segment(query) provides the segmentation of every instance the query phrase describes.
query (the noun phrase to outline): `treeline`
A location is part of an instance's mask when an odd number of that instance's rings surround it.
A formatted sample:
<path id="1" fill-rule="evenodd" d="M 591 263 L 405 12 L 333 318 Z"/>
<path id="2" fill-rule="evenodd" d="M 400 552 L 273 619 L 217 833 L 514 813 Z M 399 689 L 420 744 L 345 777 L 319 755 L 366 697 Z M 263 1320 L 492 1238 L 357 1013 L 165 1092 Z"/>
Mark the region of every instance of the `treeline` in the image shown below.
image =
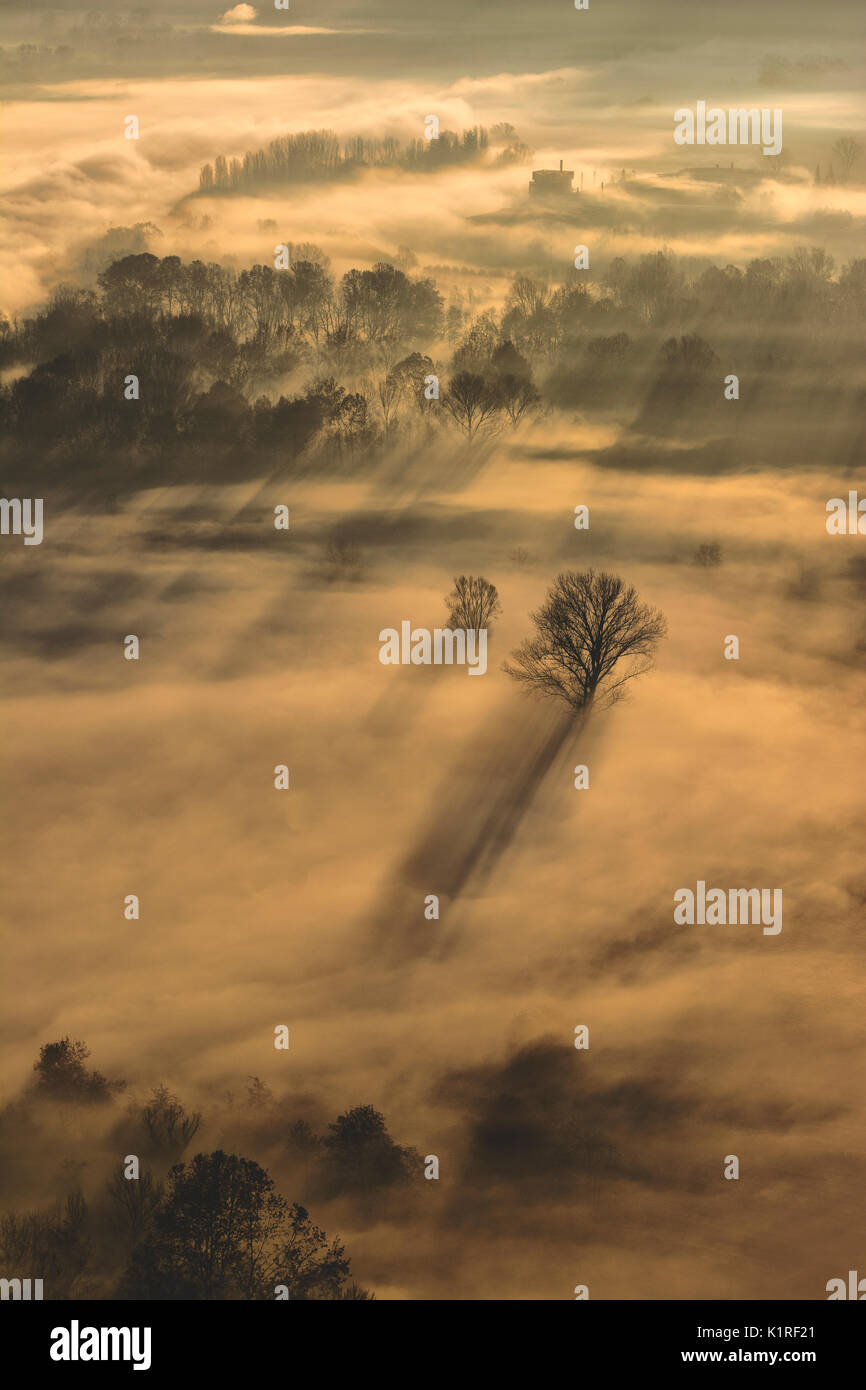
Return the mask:
<path id="1" fill-rule="evenodd" d="M 483 126 L 470 127 L 458 133 L 443 129 L 436 138 L 416 138 L 404 143 L 395 137 L 370 138 L 357 136 L 342 142 L 332 130 L 314 130 L 278 137 L 267 146 L 238 158 L 227 159 L 221 155 L 203 166 L 200 173 L 200 191 L 207 194 L 250 190 L 282 183 L 324 180 L 349 174 L 361 168 L 396 167 L 406 170 L 425 171 L 474 161 L 482 157 L 490 146 L 498 148 L 497 163 L 524 161 L 531 153 L 510 124 L 501 123 L 489 131 Z"/>
<path id="2" fill-rule="evenodd" d="M 125 1085 L 88 1068 L 88 1047 L 67 1037 L 42 1047 L 30 1086 L 0 1113 L 0 1153 L 7 1203 L 0 1220 L 0 1279 L 43 1278 L 45 1299 L 118 1298 L 209 1300 L 290 1298 L 294 1300 L 368 1299 L 374 1295 L 350 1283 L 351 1266 L 342 1243 L 316 1226 L 301 1201 L 287 1202 L 261 1163 L 219 1147 L 186 1156 L 204 1120 L 161 1085 L 155 1088 L 149 1101 L 117 1109 Z M 226 1134 L 291 1171 L 297 1184 L 318 1201 L 349 1200 L 363 1219 L 381 1214 L 384 1202 L 423 1179 L 423 1161 L 414 1150 L 397 1145 L 388 1133 L 384 1117 L 371 1106 L 354 1106 L 320 1132 L 287 1103 L 278 1102 L 258 1078 L 251 1078 L 245 1098 L 214 1118 Z M 53 1157 L 62 1191 L 58 1199 L 30 1210 L 9 1210 L 9 1190 L 26 1184 L 47 1153 Z M 62 1136 L 92 1134 L 87 1144 L 87 1195 L 80 1180 L 79 1142 Z M 93 1170 L 105 1164 L 101 1179 Z"/>
<path id="3" fill-rule="evenodd" d="M 50 475 L 50 449 L 62 460 L 125 451 L 128 482 L 134 486 L 150 476 L 148 465 L 172 446 L 197 476 L 220 477 L 221 462 L 253 472 L 260 468 L 262 450 L 283 459 L 297 457 L 315 437 L 341 456 L 373 441 L 371 395 L 339 385 L 334 372 L 354 375 L 365 366 L 398 361 L 418 341 L 436 341 L 443 328 L 443 303 L 432 281 L 411 278 L 388 264 L 347 272 L 336 286 L 322 260 L 298 260 L 284 273 L 262 265 L 237 273 L 221 266 L 141 254 L 114 262 L 99 278 L 98 291 L 60 290 L 44 313 L 5 329 L 0 346 L 0 364 L 38 364 L 0 390 L 0 415 L 13 444 L 38 442 L 43 448 L 43 476 Z M 263 386 L 301 368 L 308 382 L 294 397 L 263 395 Z M 417 377 L 412 361 L 399 375 L 401 392 Z"/>
<path id="4" fill-rule="evenodd" d="M 347 271 L 336 285 L 328 269 L 327 258 L 313 245 L 294 246 L 293 264 L 284 271 L 260 264 L 239 272 L 216 263 L 183 263 L 177 256 L 157 257 L 149 253 L 127 255 L 113 262 L 99 276 L 96 292 L 61 288 L 46 313 L 12 326 L 0 325 L 0 366 L 75 345 L 77 320 L 82 327 L 88 320 L 137 318 L 140 322 L 166 317 L 198 321 L 213 330 L 223 331 L 244 342 L 266 344 L 270 350 L 298 344 L 302 340 L 313 346 L 366 342 L 383 346 L 435 341 L 443 329 L 443 300 L 431 279 L 411 278 L 388 263 Z M 73 338 L 64 343 L 61 332 L 71 332 Z"/>
<path id="5" fill-rule="evenodd" d="M 233 480 L 306 458 L 364 467 L 399 430 L 433 431 L 456 426 L 467 439 L 518 424 L 542 406 L 628 413 L 641 433 L 663 433 L 706 424 L 721 401 L 721 381 L 732 365 L 748 376 L 751 401 L 768 413 L 787 410 L 805 388 L 831 418 L 844 420 L 863 374 L 857 363 L 866 301 L 866 259 L 854 260 L 839 271 L 820 247 L 691 274 L 667 251 L 613 261 L 591 282 L 574 270 L 559 286 L 526 274 L 513 277 L 501 311 L 487 311 L 469 320 L 458 298 L 446 305 L 434 282 L 382 263 L 333 278 L 326 258 L 315 246 L 301 246 L 285 271 L 262 265 L 243 270 L 146 254 L 124 256 L 102 272 L 95 291 L 61 289 L 42 313 L 1 329 L 0 358 L 8 383 L 0 389 L 0 419 L 7 429 L 3 460 L 9 477 L 26 445 L 39 444 L 41 477 L 68 476 L 73 461 L 122 457 L 124 490 L 156 481 Z M 741 428 L 728 411 L 724 431 Z"/>
<path id="6" fill-rule="evenodd" d="M 582 325 L 607 323 L 636 333 L 648 326 L 680 325 L 680 332 L 710 322 L 723 331 L 730 323 L 747 324 L 750 332 L 834 320 L 841 325 L 857 323 L 866 308 L 866 259 L 854 259 L 838 272 L 833 259 L 821 248 L 803 248 L 784 258 L 754 259 L 746 266 L 709 267 L 690 276 L 670 251 L 645 254 L 635 261 L 619 257 L 612 260 L 592 288 L 576 274 L 561 288 L 530 276 L 514 277 L 501 323 L 502 332 L 529 354 L 547 356 L 582 331 Z"/>
<path id="7" fill-rule="evenodd" d="M 239 271 L 223 265 L 141 253 L 120 257 L 99 275 L 97 291 L 61 288 L 45 311 L 13 324 L 0 320 L 0 367 L 48 360 L 87 341 L 91 349 L 110 336 L 109 322 L 145 325 L 167 317 L 229 335 L 251 349 L 303 358 L 305 348 L 351 357 L 357 347 L 372 349 L 357 356 L 363 366 L 386 360 L 404 347 L 431 347 L 444 335 L 453 345 L 466 333 L 466 312 L 458 296 L 447 306 L 431 278 L 412 278 L 388 262 L 346 272 L 336 284 L 320 249 L 306 243 L 294 246 L 292 264 L 282 271 L 263 264 Z M 524 273 L 514 276 L 501 314 L 487 313 L 477 318 L 467 348 L 482 334 L 500 344 L 510 341 L 533 362 L 552 361 L 560 350 L 605 328 L 611 337 L 652 328 L 688 333 L 708 324 L 724 331 L 732 324 L 755 330 L 796 330 L 804 324 L 849 326 L 861 322 L 866 308 L 866 259 L 854 259 L 839 271 L 822 248 L 801 248 L 787 258 L 755 259 L 746 266 L 709 267 L 690 276 L 671 252 L 659 251 L 633 261 L 616 257 L 595 281 L 571 271 L 560 286 Z M 619 338 L 610 350 L 617 356 L 622 344 Z"/>

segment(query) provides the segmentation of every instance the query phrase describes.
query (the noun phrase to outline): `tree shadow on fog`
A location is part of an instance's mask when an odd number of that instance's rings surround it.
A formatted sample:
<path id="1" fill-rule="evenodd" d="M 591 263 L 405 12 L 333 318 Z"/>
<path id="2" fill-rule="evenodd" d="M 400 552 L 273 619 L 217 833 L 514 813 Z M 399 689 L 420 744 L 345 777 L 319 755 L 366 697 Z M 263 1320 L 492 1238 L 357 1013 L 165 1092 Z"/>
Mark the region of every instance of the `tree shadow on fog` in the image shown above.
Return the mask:
<path id="1" fill-rule="evenodd" d="M 424 930 L 424 898 L 432 893 L 452 908 L 470 886 L 477 889 L 490 876 L 515 837 L 543 783 L 570 738 L 586 724 L 587 715 L 572 709 L 535 704 L 513 707 L 509 716 L 498 724 L 469 759 L 465 752 L 442 783 L 431 811 L 374 909 L 371 926 L 378 943 L 399 959 L 443 952 L 454 939 L 453 927 L 445 931 Z"/>
<path id="2" fill-rule="evenodd" d="M 608 709 L 624 697 L 626 684 L 650 670 L 657 645 L 668 632 L 664 614 L 640 601 L 634 588 L 612 573 L 590 570 L 561 572 L 551 587 L 541 607 L 531 615 L 535 630 L 502 666 L 505 672 L 535 696 L 556 697 L 556 709 L 546 704 L 526 734 L 526 719 L 517 720 L 516 708 L 503 729 L 496 728 L 467 779 L 455 775 L 456 796 L 449 787 L 437 803 L 434 814 L 398 870 L 398 894 L 388 893 L 374 920 L 380 936 L 387 921 L 392 950 L 399 949 L 400 935 L 390 924 L 392 906 L 411 914 L 411 898 L 424 905 L 424 920 L 439 920 L 438 904 L 443 894 L 452 904 L 472 881 L 487 877 L 512 842 L 535 797 L 572 731 L 584 728 L 591 711 Z M 415 930 L 412 938 L 447 943 L 454 938 L 452 931 L 424 935 Z"/>

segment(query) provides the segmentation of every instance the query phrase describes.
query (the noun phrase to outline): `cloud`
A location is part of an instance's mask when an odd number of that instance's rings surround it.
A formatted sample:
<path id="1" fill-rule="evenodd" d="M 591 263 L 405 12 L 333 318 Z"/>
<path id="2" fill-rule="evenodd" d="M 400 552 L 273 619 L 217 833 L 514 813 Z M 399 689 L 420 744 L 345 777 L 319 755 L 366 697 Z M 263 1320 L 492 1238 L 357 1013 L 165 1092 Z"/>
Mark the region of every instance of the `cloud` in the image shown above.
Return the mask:
<path id="1" fill-rule="evenodd" d="M 241 2 L 225 12 L 221 17 L 219 23 L 210 26 L 210 32 L 235 36 L 273 37 L 321 35 L 329 35 L 339 32 L 325 27 L 255 24 L 258 13 L 254 6 Z M 343 32 L 364 32 L 352 30 Z"/>
<path id="2" fill-rule="evenodd" d="M 220 21 L 224 24 L 236 24 L 255 20 L 257 13 L 256 9 L 251 5 L 244 3 L 240 3 L 228 10 L 222 16 Z"/>
<path id="3" fill-rule="evenodd" d="M 302 26 L 274 26 L 256 25 L 243 22 L 234 21 L 211 26 L 211 32 L 239 36 L 276 36 L 280 37 L 291 36 L 296 37 L 318 35 L 354 34 L 372 32 L 365 30 L 346 30 L 338 31 L 322 27 Z M 237 8 L 248 8 L 243 5 Z"/>

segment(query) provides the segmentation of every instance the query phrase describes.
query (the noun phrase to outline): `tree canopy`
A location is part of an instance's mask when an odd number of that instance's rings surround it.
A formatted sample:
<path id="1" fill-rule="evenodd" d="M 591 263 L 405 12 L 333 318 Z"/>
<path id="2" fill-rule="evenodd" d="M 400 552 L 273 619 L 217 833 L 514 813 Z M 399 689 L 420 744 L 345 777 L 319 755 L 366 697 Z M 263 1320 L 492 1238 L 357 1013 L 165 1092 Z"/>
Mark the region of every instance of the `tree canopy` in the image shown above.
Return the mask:
<path id="1" fill-rule="evenodd" d="M 657 644 L 666 633 L 666 621 L 660 611 L 640 602 L 636 590 L 614 575 L 590 569 L 582 572 L 565 572 L 559 575 L 538 611 L 533 616 L 536 634 L 523 642 L 503 669 L 534 693 L 557 697 L 579 711 L 588 712 L 598 700 L 599 708 L 609 707 L 623 697 L 625 684 L 650 669 Z"/>
<path id="2" fill-rule="evenodd" d="M 201 1301 L 274 1300 L 277 1286 L 285 1286 L 291 1300 L 339 1299 L 350 1274 L 350 1263 L 339 1240 L 331 1240 L 311 1221 L 308 1211 L 298 1203 L 289 1205 L 277 1191 L 269 1173 L 254 1161 L 218 1150 L 197 1155 L 188 1163 L 175 1164 L 168 1176 L 165 1193 L 151 1220 L 149 1232 L 133 1250 L 122 1287 L 124 1298 Z"/>

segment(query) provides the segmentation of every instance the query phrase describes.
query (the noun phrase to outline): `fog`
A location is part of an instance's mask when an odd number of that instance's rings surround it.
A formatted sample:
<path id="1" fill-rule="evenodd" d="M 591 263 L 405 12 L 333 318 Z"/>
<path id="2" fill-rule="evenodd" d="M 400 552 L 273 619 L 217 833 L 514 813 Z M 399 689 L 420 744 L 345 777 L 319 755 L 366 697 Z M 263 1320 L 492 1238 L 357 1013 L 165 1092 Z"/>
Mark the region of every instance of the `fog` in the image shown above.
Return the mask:
<path id="1" fill-rule="evenodd" d="M 3 360 L 8 384 L 45 365 L 82 395 L 79 433 L 58 400 L 5 391 L 4 495 L 45 498 L 44 544 L 2 536 L 6 943 L 0 1130 L 4 1211 L 32 1211 L 79 1185 L 94 1214 L 97 1253 L 75 1291 L 110 1297 L 123 1260 L 102 1260 L 106 1176 L 136 1142 L 135 1111 L 161 1083 L 204 1118 L 186 1157 L 221 1147 L 254 1159 L 349 1252 L 353 1278 L 381 1299 L 569 1299 L 580 1283 L 596 1298 L 823 1298 L 827 1279 L 853 1268 L 864 1137 L 859 1058 L 863 861 L 864 537 L 828 534 L 826 502 L 862 484 L 862 301 L 863 157 L 845 182 L 815 183 L 814 166 L 859 125 L 850 6 L 787 6 L 784 44 L 750 6 L 725 11 L 741 28 L 712 39 L 690 9 L 636 6 L 569 47 L 548 30 L 525 51 L 524 24 L 484 6 L 491 46 L 466 77 L 450 9 L 431 19 L 427 67 L 376 66 L 371 34 L 394 56 L 426 29 L 391 5 L 291 17 L 347 33 L 275 41 L 291 53 L 279 75 L 265 37 L 220 34 L 220 7 L 187 4 L 182 14 L 153 5 L 138 54 L 110 47 L 71 6 L 56 6 L 49 41 L 3 10 L 4 44 L 73 43 L 75 55 L 16 79 L 7 110 L 5 304 L 18 344 Z M 296 442 L 196 423 L 195 406 L 177 405 L 178 433 L 104 436 L 88 411 L 134 371 L 165 341 L 137 307 L 99 339 L 42 350 L 50 329 L 31 326 L 60 284 L 91 291 L 113 259 L 143 251 L 245 271 L 285 243 L 315 243 L 334 278 L 385 260 L 432 281 L 461 322 L 422 344 L 447 396 L 461 343 L 485 310 L 502 325 L 517 274 L 568 289 L 576 242 L 591 246 L 586 315 L 550 348 L 524 351 L 540 398 L 519 420 L 467 437 L 440 408 L 403 408 L 393 429 L 375 413 L 376 388 L 409 350 L 289 338 L 242 374 L 203 359 L 189 371 L 195 400 L 230 378 L 244 408 L 311 391 L 323 376 L 365 396 L 369 428 L 337 446 L 327 424 Z M 668 620 L 653 666 L 612 709 L 582 716 L 524 692 L 503 669 L 559 573 L 590 568 L 617 573 Z M 199 196 L 199 167 L 306 129 L 418 139 L 429 111 L 450 131 L 509 121 L 534 152 L 525 164 L 480 160 L 430 173 L 385 167 L 243 195 Z M 416 1151 L 418 1181 L 358 1198 L 286 1137 L 299 1119 L 318 1133 L 353 1106 L 375 1106 L 396 1143 Z M 382 665 L 381 630 L 446 625 L 445 597 L 459 574 L 484 575 L 499 591 L 483 680 L 458 667 Z M 735 182 L 707 195 L 713 152 L 674 146 L 672 111 L 704 94 L 721 104 L 785 106 L 785 160 L 767 173 L 760 149 L 722 150 Z M 93 1067 L 128 1086 L 104 1105 L 52 1104 L 28 1090 L 41 1045 L 67 1036 L 87 1041 Z M 784 928 L 674 924 L 674 892 L 697 884 L 783 889 Z M 765 259 L 789 268 L 768 299 L 741 287 L 711 302 L 703 271 Z M 665 303 L 618 289 L 616 262 L 662 254 L 683 282 Z M 561 208 L 528 199 L 529 176 L 562 160 L 586 186 Z M 714 352 L 696 368 L 659 354 L 696 333 Z M 625 331 L 632 344 L 610 367 L 595 366 L 591 343 Z M 183 69 L 158 26 L 201 64 Z M 797 262 L 800 247 L 821 247 L 832 263 Z M 122 139 L 127 113 L 140 115 L 140 141 Z M 422 1180 L 424 1156 L 439 1157 L 439 1181 Z M 727 373 L 740 375 L 740 399 L 723 397 Z M 740 1157 L 740 1181 L 724 1181 L 727 1155 Z M 127 634 L 139 636 L 140 660 L 123 659 Z M 128 894 L 140 896 L 140 920 L 123 916 Z M 288 1052 L 273 1047 L 279 1024 L 291 1029 Z M 245 1099 L 251 1076 L 271 1095 Z"/>

